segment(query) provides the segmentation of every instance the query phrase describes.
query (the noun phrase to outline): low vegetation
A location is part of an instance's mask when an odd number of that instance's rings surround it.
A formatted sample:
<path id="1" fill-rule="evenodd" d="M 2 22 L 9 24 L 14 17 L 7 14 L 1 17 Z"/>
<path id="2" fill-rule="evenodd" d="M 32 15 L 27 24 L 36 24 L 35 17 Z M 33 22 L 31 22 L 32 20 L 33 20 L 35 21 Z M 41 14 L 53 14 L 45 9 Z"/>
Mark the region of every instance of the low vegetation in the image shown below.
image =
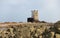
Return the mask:
<path id="1" fill-rule="evenodd" d="M 55 36 L 52 37 L 52 33 L 50 32 L 54 32 L 54 34 L 60 34 L 60 28 L 59 30 L 60 26 L 60 21 L 59 21 L 54 24 L 52 25 L 54 26 L 47 24 L 49 25 L 42 23 L 44 24 L 39 25 L 41 24 L 32 25 L 34 24 L 30 25 L 32 24 L 28 25 L 27 24 L 23 25 L 19 24 L 21 25 L 9 25 L 9 27 L 4 27 L 0 28 L 0 38 L 52 38 L 50 37 L 55 38 L 57 37 Z M 48 27 L 49 27 L 49 28 L 48 29 Z"/>

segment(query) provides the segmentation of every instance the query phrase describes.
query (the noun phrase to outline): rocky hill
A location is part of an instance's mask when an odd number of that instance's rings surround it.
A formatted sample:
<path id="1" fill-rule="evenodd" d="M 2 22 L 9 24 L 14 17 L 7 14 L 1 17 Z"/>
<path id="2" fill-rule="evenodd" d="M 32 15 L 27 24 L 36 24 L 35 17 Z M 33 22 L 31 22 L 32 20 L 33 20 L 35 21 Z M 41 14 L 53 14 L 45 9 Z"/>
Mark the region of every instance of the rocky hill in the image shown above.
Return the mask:
<path id="1" fill-rule="evenodd" d="M 5 22 L 7 23 L 0 23 L 0 38 L 60 38 L 59 35 L 59 33 L 57 33 L 55 27 L 53 23 L 20 23 L 12 22 L 14 23 L 10 22 Z M 56 25 L 56 24 L 55 23 L 55 25 Z M 57 35 L 58 35 L 58 36 L 57 37 Z"/>

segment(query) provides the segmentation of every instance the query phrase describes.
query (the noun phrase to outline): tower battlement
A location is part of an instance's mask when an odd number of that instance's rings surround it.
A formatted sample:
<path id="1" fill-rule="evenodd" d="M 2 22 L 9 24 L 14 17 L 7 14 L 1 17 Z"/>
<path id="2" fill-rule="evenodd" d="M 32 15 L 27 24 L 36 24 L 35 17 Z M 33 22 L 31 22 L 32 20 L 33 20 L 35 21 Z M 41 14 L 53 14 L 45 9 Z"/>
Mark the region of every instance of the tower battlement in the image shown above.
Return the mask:
<path id="1" fill-rule="evenodd" d="M 32 13 L 32 19 L 33 17 L 36 22 L 38 19 L 38 10 L 33 10 Z"/>

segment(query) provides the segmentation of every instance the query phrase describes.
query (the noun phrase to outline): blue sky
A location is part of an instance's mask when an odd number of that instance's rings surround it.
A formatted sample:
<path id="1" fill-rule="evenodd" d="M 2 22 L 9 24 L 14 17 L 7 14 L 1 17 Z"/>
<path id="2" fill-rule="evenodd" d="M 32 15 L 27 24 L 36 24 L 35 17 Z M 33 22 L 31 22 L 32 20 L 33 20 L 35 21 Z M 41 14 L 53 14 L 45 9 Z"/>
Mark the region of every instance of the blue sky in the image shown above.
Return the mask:
<path id="1" fill-rule="evenodd" d="M 60 0 L 0 0 L 0 22 L 26 22 L 28 17 L 31 17 L 31 10 L 37 9 L 39 12 L 39 20 L 42 21 L 43 20 L 44 21 L 51 22 L 55 22 L 59 20 L 60 20 Z"/>

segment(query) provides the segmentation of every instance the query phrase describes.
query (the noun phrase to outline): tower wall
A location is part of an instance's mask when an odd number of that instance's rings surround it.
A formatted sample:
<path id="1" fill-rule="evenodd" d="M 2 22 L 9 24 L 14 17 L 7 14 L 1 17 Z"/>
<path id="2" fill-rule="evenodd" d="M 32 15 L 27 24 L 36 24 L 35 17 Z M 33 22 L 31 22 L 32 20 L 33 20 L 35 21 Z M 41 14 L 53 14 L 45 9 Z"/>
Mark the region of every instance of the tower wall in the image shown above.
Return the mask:
<path id="1" fill-rule="evenodd" d="M 38 19 L 38 10 L 33 10 L 32 13 L 32 19 L 33 17 L 36 22 Z"/>

